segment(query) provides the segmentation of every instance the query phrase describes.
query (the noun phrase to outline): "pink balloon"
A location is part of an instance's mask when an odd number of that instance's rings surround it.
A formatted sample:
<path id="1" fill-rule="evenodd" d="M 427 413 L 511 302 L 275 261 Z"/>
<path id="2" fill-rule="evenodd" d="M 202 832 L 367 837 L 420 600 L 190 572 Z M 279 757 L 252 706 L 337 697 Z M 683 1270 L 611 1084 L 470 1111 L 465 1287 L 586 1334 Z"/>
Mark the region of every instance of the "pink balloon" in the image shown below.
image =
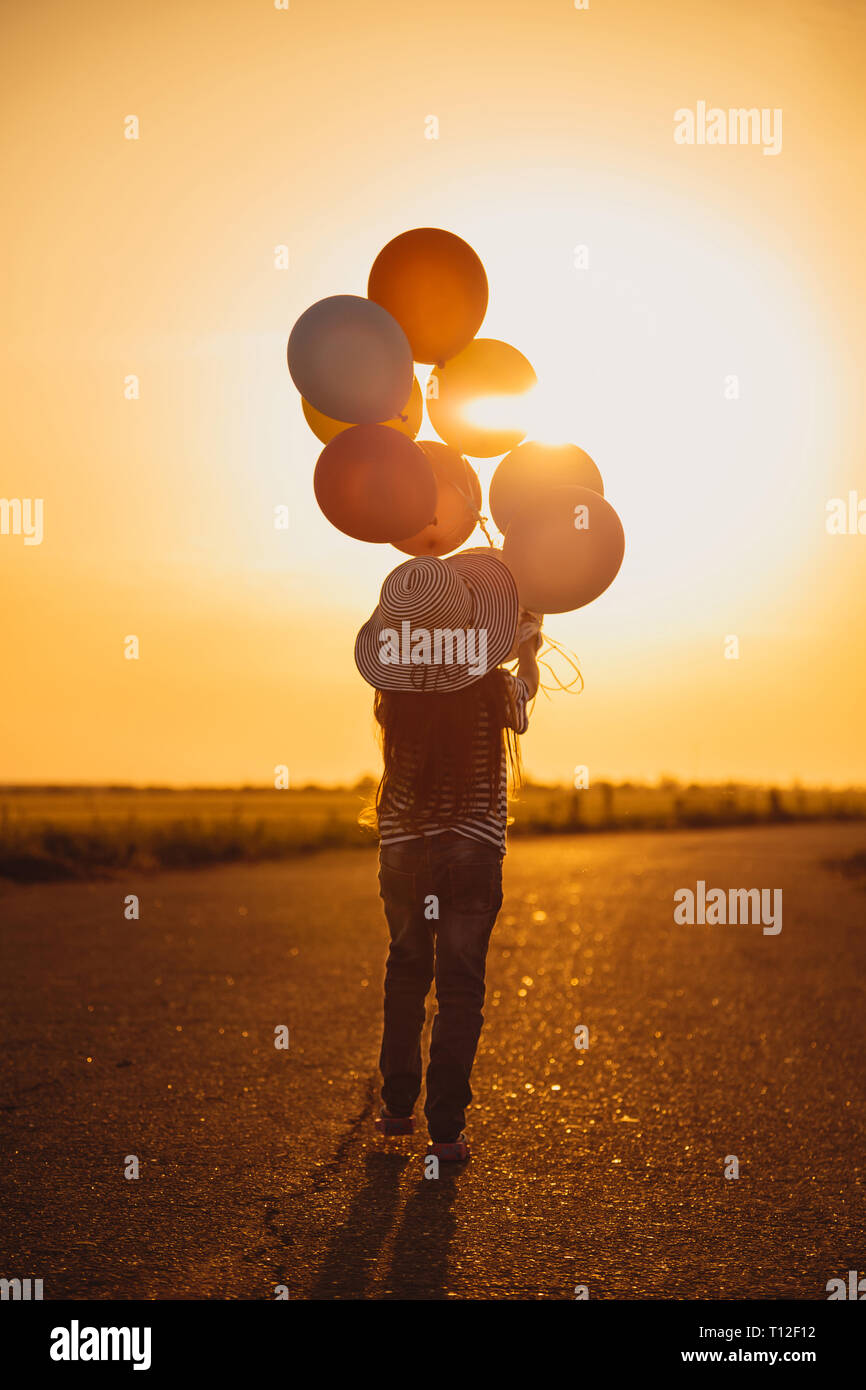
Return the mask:
<path id="1" fill-rule="evenodd" d="M 516 582 L 522 607 L 531 612 L 549 614 L 575 610 L 593 601 L 610 585 L 618 572 L 624 555 L 624 533 L 619 517 L 611 505 L 598 493 L 582 487 L 553 488 L 532 506 L 515 517 L 506 531 L 502 555 Z"/>

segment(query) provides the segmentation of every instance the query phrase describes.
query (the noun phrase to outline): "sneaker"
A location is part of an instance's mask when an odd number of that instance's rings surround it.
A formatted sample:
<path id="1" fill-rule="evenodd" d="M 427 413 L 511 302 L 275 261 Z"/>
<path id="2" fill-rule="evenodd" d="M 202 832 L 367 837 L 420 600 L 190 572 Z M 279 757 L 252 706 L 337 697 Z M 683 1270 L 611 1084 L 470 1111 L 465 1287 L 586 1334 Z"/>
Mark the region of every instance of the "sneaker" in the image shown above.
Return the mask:
<path id="1" fill-rule="evenodd" d="M 461 1134 L 457 1140 L 448 1142 L 431 1142 L 427 1153 L 434 1155 L 442 1161 L 453 1162 L 462 1162 L 467 1160 L 470 1156 L 468 1144 L 465 1140 L 465 1135 Z"/>
<path id="2" fill-rule="evenodd" d="M 383 1104 L 379 1116 L 375 1121 L 375 1127 L 384 1137 L 394 1137 L 414 1134 L 414 1120 L 413 1116 L 402 1117 L 392 1116 Z"/>

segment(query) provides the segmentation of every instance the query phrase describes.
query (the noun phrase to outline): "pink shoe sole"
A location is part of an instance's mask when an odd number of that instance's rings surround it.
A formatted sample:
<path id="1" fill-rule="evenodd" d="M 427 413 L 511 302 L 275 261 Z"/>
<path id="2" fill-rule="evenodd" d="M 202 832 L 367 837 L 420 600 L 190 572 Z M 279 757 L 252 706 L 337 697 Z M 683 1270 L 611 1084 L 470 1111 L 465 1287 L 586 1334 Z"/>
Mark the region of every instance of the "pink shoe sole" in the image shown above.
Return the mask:
<path id="1" fill-rule="evenodd" d="M 414 1117 L 397 1117 L 381 1116 L 374 1121 L 377 1130 L 385 1137 L 396 1137 L 414 1134 Z"/>
<path id="2" fill-rule="evenodd" d="M 470 1155 L 468 1144 L 461 1140 L 448 1143 L 431 1143 L 428 1153 L 434 1155 L 442 1161 L 455 1162 L 467 1161 Z"/>

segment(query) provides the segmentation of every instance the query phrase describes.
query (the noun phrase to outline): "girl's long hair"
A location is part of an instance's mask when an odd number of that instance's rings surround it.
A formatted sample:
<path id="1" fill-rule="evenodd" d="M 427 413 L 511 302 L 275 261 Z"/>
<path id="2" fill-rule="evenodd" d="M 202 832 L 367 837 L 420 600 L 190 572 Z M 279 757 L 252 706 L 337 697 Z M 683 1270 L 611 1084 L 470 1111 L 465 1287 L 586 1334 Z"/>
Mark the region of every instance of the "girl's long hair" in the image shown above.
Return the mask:
<path id="1" fill-rule="evenodd" d="M 432 814 L 459 817 L 470 807 L 479 790 L 477 781 L 476 732 L 482 724 L 482 712 L 486 710 L 485 786 L 488 811 L 497 808 L 503 748 L 510 787 L 517 789 L 521 783 L 522 773 L 518 735 L 505 724 L 511 715 L 509 690 L 503 668 L 494 668 L 479 680 L 461 690 L 444 693 L 375 691 L 374 710 L 385 767 L 366 823 L 377 822 L 380 811 L 394 806 L 393 793 L 408 794 L 409 807 L 399 812 L 402 821 L 412 827 Z M 406 785 L 407 770 L 411 770 L 411 785 Z M 474 810 L 482 809 L 476 801 Z"/>

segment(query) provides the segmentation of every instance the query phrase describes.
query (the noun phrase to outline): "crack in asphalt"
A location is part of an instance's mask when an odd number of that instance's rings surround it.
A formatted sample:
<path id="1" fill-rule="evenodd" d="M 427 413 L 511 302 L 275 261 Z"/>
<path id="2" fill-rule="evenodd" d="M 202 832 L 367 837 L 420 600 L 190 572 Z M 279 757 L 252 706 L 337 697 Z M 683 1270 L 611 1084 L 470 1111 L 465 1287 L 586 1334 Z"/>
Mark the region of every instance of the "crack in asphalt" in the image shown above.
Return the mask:
<path id="1" fill-rule="evenodd" d="M 349 1123 L 330 1158 L 320 1164 L 301 1182 L 276 1195 L 272 1194 L 265 1197 L 266 1204 L 262 1218 L 262 1226 L 283 1251 L 293 1251 L 297 1242 L 281 1222 L 288 1214 L 285 1210 L 287 1203 L 296 1199 L 317 1198 L 344 1185 L 349 1167 L 347 1160 L 349 1154 L 358 1144 L 362 1131 L 372 1119 L 378 1095 L 377 1073 L 370 1073 L 366 1085 L 366 1098 L 360 1111 Z M 284 1262 L 277 1265 L 275 1284 L 290 1287 L 293 1279 L 297 1279 L 297 1272 L 293 1270 L 291 1278 Z M 306 1297 L 305 1293 L 298 1292 L 295 1297 Z"/>

